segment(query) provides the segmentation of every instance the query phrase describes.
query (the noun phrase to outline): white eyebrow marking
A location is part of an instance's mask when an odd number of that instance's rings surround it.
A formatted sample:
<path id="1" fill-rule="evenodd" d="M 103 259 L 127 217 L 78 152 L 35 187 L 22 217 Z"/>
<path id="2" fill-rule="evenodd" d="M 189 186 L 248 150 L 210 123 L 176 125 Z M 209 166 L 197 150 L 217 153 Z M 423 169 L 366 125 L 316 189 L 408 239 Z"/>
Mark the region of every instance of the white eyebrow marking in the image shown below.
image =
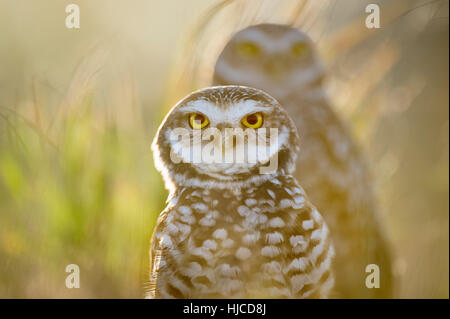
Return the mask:
<path id="1" fill-rule="evenodd" d="M 225 108 L 218 107 L 215 103 L 207 101 L 197 100 L 199 101 L 194 101 L 185 106 L 181 107 L 179 111 L 187 113 L 195 112 L 204 114 L 208 117 L 211 123 L 216 123 L 227 122 L 231 123 L 240 122 L 242 118 L 246 115 L 258 112 L 267 113 L 271 113 L 273 107 L 261 106 L 261 102 L 250 100 L 241 101 L 233 104 Z"/>
<path id="2" fill-rule="evenodd" d="M 253 42 L 259 44 L 264 44 L 268 42 L 270 42 L 271 39 L 261 30 L 257 29 L 247 29 L 242 31 L 235 36 L 235 40 L 239 42 Z"/>
<path id="3" fill-rule="evenodd" d="M 237 34 L 234 39 L 236 41 L 239 43 L 246 42 L 251 42 L 261 47 L 264 51 L 266 53 L 285 52 L 295 43 L 301 42 L 310 45 L 308 40 L 305 36 L 294 29 L 286 29 L 282 35 L 274 38 L 266 33 L 267 31 L 259 29 L 246 29 Z"/>

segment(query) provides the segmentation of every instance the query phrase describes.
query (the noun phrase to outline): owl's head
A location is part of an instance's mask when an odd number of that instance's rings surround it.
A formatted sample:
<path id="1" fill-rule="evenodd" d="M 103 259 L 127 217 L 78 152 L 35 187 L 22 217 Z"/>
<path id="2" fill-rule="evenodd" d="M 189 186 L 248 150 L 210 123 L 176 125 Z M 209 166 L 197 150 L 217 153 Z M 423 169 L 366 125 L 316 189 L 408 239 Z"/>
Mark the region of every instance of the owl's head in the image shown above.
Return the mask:
<path id="1" fill-rule="evenodd" d="M 189 95 L 176 104 L 167 115 L 159 128 L 152 145 L 156 167 L 162 173 L 168 189 L 172 191 L 178 186 L 214 187 L 218 188 L 235 187 L 242 187 L 260 183 L 279 173 L 291 173 L 295 168 L 295 161 L 299 146 L 299 137 L 295 126 L 287 114 L 273 97 L 257 89 L 240 86 L 220 86 L 202 89 Z"/>
<path id="2" fill-rule="evenodd" d="M 261 89 L 270 93 L 277 98 L 283 98 L 287 94 L 293 92 L 305 92 L 313 86 L 320 86 L 324 76 L 324 67 L 319 58 L 312 40 L 303 32 L 287 25 L 271 24 L 261 24 L 248 27 L 235 34 L 226 45 L 219 57 L 215 66 L 214 85 L 226 85 L 231 84 L 246 85 Z"/>

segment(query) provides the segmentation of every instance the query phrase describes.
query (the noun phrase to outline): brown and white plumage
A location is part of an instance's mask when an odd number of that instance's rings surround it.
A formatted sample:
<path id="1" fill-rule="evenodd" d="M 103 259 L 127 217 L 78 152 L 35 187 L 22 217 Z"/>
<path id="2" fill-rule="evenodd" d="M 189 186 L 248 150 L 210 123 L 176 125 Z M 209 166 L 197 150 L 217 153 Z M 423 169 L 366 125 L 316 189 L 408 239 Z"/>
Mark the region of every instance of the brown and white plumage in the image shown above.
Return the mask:
<path id="1" fill-rule="evenodd" d="M 178 103 L 170 112 L 159 129 L 153 144 L 156 165 L 163 175 L 170 193 L 167 207 L 160 215 L 152 238 L 151 251 L 150 298 L 325 298 L 333 285 L 332 266 L 333 248 L 327 227 L 319 213 L 309 201 L 303 190 L 291 174 L 295 167 L 296 154 L 298 150 L 298 135 L 295 127 L 286 113 L 273 98 L 259 90 L 236 86 L 208 88 L 195 92 Z M 262 163 L 232 164 L 225 169 L 216 170 L 213 166 L 188 162 L 174 163 L 171 159 L 171 151 L 178 150 L 176 142 L 168 138 L 172 130 L 181 127 L 189 129 L 186 114 L 194 110 L 209 118 L 211 127 L 241 127 L 240 118 L 258 111 L 264 115 L 264 128 L 275 127 L 280 129 L 278 146 L 272 156 L 278 156 L 278 168 L 270 174 L 259 174 Z"/>
<path id="2" fill-rule="evenodd" d="M 302 139 L 302 149 L 297 161 L 297 170 L 294 175 L 302 185 L 329 225 L 336 251 L 336 281 L 335 296 L 345 298 L 388 298 L 392 296 L 391 262 L 390 253 L 378 215 L 370 178 L 362 155 L 349 130 L 329 105 L 322 85 L 325 73 L 325 69 L 318 56 L 313 43 L 305 33 L 285 25 L 264 24 L 249 27 L 239 32 L 228 42 L 217 61 L 214 76 L 214 85 L 227 85 L 232 84 L 247 85 L 264 90 L 276 98 L 287 111 L 296 124 Z M 380 267 L 381 277 L 381 287 L 377 289 L 369 289 L 365 286 L 366 268 L 367 264 L 376 264 Z"/>

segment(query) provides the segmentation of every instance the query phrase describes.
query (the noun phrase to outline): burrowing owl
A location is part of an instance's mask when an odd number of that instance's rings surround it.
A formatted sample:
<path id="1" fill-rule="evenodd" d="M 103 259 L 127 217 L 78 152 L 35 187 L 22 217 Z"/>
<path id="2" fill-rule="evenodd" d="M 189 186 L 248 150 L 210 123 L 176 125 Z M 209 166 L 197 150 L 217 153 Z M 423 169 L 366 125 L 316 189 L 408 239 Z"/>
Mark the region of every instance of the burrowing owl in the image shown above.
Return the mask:
<path id="1" fill-rule="evenodd" d="M 264 24 L 249 27 L 237 33 L 225 47 L 217 61 L 214 77 L 214 85 L 227 85 L 231 84 L 246 85 L 264 90 L 276 98 L 294 120 L 302 140 L 302 151 L 297 161 L 297 170 L 294 175 L 299 181 L 312 201 L 323 215 L 330 228 L 336 251 L 335 276 L 336 280 L 335 296 L 345 298 L 364 298 L 391 297 L 391 258 L 384 234 L 379 224 L 371 182 L 361 154 L 346 126 L 329 105 L 322 84 L 324 77 L 324 68 L 315 50 L 314 44 L 305 33 L 285 25 Z M 367 264 L 377 264 L 380 269 L 381 288 L 368 289 L 365 285 L 366 268 Z"/>
<path id="2" fill-rule="evenodd" d="M 152 238 L 151 253 L 150 298 L 325 298 L 334 281 L 331 269 L 333 250 L 328 229 L 319 213 L 309 201 L 304 192 L 291 174 L 294 170 L 299 141 L 297 131 L 290 118 L 274 98 L 259 90 L 241 86 L 225 86 L 208 88 L 192 93 L 174 106 L 161 125 L 152 145 L 157 169 L 161 172 L 170 193 L 167 207 L 160 215 Z M 193 160 L 196 154 L 190 151 L 198 145 L 203 150 L 213 141 L 219 141 L 219 156 L 214 163 Z M 277 128 L 277 139 L 272 139 L 274 133 L 258 135 L 270 128 Z M 256 149 L 263 154 L 252 161 L 250 153 Z M 237 154 L 244 149 L 244 161 L 238 161 Z M 262 169 L 275 162 L 273 169 L 262 173 Z M 231 162 L 225 159 L 226 154 L 236 154 Z M 211 132 L 219 132 L 212 140 Z M 174 135 L 187 134 L 184 139 Z M 199 132 L 203 138 L 194 140 Z M 258 134 L 256 139 L 251 138 L 252 134 Z M 246 133 L 240 137 L 237 132 Z"/>

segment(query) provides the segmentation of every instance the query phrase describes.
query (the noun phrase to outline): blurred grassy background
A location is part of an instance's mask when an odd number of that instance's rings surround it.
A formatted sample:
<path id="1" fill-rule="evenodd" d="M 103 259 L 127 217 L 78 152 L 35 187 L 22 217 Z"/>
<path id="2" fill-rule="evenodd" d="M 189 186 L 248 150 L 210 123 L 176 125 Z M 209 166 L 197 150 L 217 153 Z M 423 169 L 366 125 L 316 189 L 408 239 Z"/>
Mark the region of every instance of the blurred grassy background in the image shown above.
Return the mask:
<path id="1" fill-rule="evenodd" d="M 166 194 L 160 177 L 154 169 L 149 146 L 156 129 L 171 104 L 194 88 L 208 85 L 214 60 L 230 34 L 252 22 L 291 22 L 308 30 L 317 42 L 330 70 L 328 87 L 338 111 L 351 122 L 358 138 L 366 149 L 372 164 L 383 213 L 396 255 L 395 269 L 400 279 L 396 296 L 403 298 L 449 298 L 448 141 L 448 1 L 399 0 L 394 7 L 385 1 L 339 0 L 301 7 L 302 1 L 151 1 L 147 0 L 113 1 L 0 0 L 0 297 L 36 298 L 41 297 L 142 297 L 147 275 L 148 244 L 156 218 L 165 205 Z M 365 3 L 381 4 L 381 30 L 368 32 L 363 23 Z M 74 2 L 81 8 L 81 30 L 65 29 L 65 5 Z M 67 289 L 65 267 L 73 262 L 81 267 L 81 289 Z"/>

